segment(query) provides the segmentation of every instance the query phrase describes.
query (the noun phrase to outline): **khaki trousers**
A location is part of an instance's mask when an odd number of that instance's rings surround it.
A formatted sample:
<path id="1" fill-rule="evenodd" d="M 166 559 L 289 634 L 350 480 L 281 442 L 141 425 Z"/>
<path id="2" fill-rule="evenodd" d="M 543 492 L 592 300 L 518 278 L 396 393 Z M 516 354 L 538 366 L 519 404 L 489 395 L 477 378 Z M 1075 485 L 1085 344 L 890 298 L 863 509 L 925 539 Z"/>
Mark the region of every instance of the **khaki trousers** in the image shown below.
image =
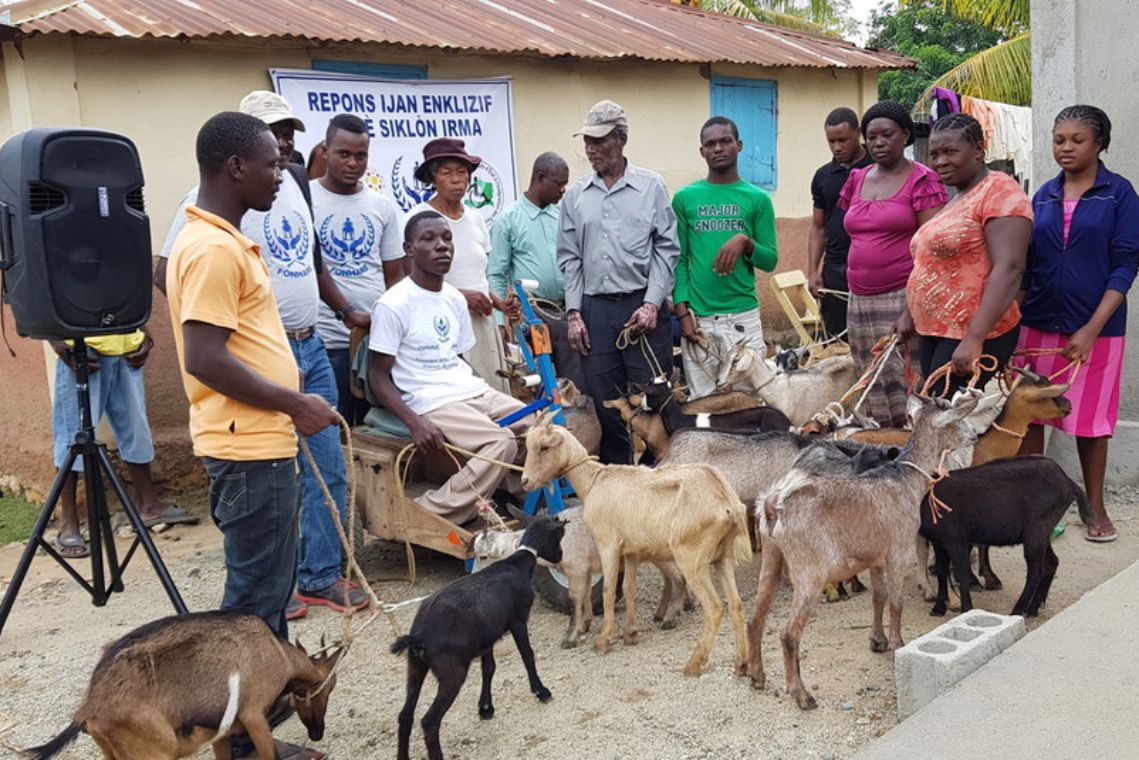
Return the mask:
<path id="1" fill-rule="evenodd" d="M 524 456 L 525 448 L 514 437 L 523 434 L 529 426 L 529 417 L 508 428 L 499 427 L 496 421 L 522 408 L 524 404 L 510 396 L 491 389 L 472 399 L 450 403 L 422 415 L 441 429 L 447 441 L 456 446 L 501 461 L 516 463 L 520 453 Z M 489 497 L 510 470 L 472 457 L 463 468 L 440 487 L 416 499 L 417 504 L 458 524 L 463 524 L 477 516 L 476 500 L 479 495 Z M 512 492 L 518 491 L 520 482 L 515 475 L 510 484 Z"/>

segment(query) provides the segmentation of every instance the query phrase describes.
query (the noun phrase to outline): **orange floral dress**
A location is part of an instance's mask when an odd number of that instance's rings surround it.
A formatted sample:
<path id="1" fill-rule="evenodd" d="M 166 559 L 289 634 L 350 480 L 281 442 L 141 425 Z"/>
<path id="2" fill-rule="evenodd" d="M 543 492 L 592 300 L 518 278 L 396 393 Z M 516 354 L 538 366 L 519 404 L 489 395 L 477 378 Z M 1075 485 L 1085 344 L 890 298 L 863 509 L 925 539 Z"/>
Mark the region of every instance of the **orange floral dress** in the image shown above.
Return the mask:
<path id="1" fill-rule="evenodd" d="M 1008 175 L 993 171 L 963 195 L 950 202 L 931 220 L 917 230 L 910 243 L 914 266 L 907 284 L 907 300 L 917 333 L 924 336 L 963 339 L 978 310 L 992 266 L 984 235 L 985 224 L 993 218 L 1023 217 L 1031 221 L 1033 217 L 1031 202 L 1017 181 Z M 1019 305 L 1014 301 L 990 331 L 986 339 L 1002 335 L 1018 324 L 1020 319 Z"/>

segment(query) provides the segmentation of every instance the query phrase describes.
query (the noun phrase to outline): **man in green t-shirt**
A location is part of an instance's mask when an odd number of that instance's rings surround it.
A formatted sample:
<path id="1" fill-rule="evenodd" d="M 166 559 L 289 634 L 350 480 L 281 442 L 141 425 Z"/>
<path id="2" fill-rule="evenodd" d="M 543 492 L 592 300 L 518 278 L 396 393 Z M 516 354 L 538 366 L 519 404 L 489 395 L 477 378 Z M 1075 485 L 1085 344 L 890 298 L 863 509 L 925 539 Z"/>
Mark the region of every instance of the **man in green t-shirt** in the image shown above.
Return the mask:
<path id="1" fill-rule="evenodd" d="M 737 161 L 743 147 L 736 124 L 726 117 L 714 116 L 702 126 L 700 152 L 708 167 L 707 177 L 680 189 L 671 202 L 676 215 L 681 253 L 676 273 L 673 295 L 674 308 L 684 339 L 682 347 L 685 376 L 693 399 L 713 392 L 720 363 L 706 348 L 716 335 L 733 344 L 743 339 L 762 356 L 766 356 L 755 283 L 754 266 L 769 272 L 776 268 L 777 258 L 775 215 L 769 194 L 739 176 Z"/>

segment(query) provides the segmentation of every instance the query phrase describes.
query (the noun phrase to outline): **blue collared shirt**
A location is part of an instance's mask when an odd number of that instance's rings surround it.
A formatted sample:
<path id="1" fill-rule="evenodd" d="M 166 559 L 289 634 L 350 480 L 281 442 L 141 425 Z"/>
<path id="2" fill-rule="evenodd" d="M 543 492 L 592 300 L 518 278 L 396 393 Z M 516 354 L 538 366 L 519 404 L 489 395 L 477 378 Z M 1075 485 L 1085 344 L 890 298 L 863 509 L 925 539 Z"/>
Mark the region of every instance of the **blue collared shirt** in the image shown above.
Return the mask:
<path id="1" fill-rule="evenodd" d="M 565 276 L 566 310 L 580 310 L 584 295 L 625 294 L 645 290 L 644 302 L 661 305 L 672 292 L 676 265 L 680 255 L 676 219 L 665 184 L 658 174 L 638 167 L 629 162 L 623 176 L 609 189 L 595 171 L 583 177 L 570 188 L 562 200 L 557 248 L 559 266 Z"/>
<path id="2" fill-rule="evenodd" d="M 523 195 L 496 219 L 490 231 L 492 249 L 489 258 L 487 274 L 490 288 L 503 297 L 516 279 L 535 279 L 540 285 L 535 293 L 538 297 L 557 302 L 563 301 L 565 294 L 564 278 L 558 266 L 556 249 L 559 209 L 557 203 L 540 208 Z M 502 313 L 496 311 L 496 317 L 502 325 Z"/>
<path id="3" fill-rule="evenodd" d="M 1033 235 L 1022 285 L 1026 295 L 1021 311 L 1023 324 L 1044 331 L 1065 334 L 1074 333 L 1088 323 L 1108 288 L 1127 294 L 1139 268 L 1139 197 L 1129 180 L 1109 171 L 1101 162 L 1094 185 L 1081 196 L 1072 217 L 1068 240 L 1064 243 L 1063 172 L 1043 185 L 1033 197 L 1034 217 Z M 1123 336 L 1126 328 L 1126 305 L 1125 301 L 1108 320 L 1100 334 L 1104 337 Z"/>

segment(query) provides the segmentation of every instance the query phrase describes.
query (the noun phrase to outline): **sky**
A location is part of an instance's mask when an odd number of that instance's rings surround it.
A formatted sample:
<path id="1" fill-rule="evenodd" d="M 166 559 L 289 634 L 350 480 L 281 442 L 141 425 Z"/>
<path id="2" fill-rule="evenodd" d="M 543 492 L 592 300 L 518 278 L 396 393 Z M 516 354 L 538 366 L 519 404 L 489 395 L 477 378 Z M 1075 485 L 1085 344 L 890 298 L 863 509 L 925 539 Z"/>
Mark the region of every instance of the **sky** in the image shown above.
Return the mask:
<path id="1" fill-rule="evenodd" d="M 868 23 L 872 9 L 876 8 L 882 4 L 883 0 L 851 0 L 851 12 L 855 19 L 859 21 L 861 25 L 860 31 L 853 41 L 857 42 L 864 45 L 868 36 Z"/>

